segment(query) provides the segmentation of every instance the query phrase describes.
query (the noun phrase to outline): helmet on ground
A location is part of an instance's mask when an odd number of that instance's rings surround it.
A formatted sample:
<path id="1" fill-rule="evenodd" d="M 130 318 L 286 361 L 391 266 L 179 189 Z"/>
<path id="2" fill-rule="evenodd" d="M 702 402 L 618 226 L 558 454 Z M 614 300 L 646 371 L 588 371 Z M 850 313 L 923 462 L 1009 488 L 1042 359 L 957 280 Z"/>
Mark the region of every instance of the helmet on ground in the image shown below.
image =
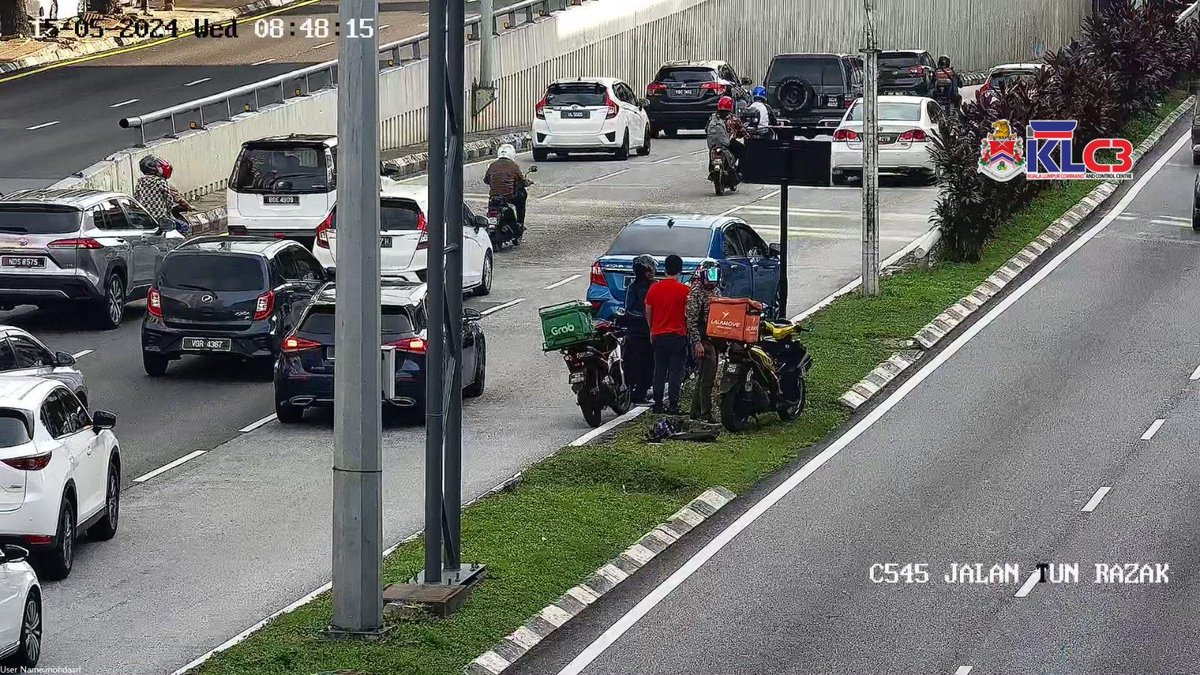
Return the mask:
<path id="1" fill-rule="evenodd" d="M 169 179 L 172 174 L 172 168 L 170 164 L 164 160 L 152 155 L 148 155 L 139 161 L 139 167 L 144 175 L 154 175 Z"/>
<path id="2" fill-rule="evenodd" d="M 949 55 L 941 55 L 938 60 L 938 68 L 949 68 L 951 65 L 951 61 Z"/>
<path id="3" fill-rule="evenodd" d="M 503 159 L 516 160 L 516 148 L 511 144 L 505 143 L 499 147 L 497 154 L 498 158 Z"/>
<path id="4" fill-rule="evenodd" d="M 633 269 L 635 277 L 640 277 L 647 274 L 652 277 L 657 271 L 657 260 L 652 256 L 647 254 L 643 254 L 636 257 L 633 262 Z"/>
<path id="5" fill-rule="evenodd" d="M 735 106 L 734 101 L 730 96 L 722 96 L 717 103 L 717 108 L 718 112 L 732 112 Z"/>
<path id="6" fill-rule="evenodd" d="M 700 262 L 693 276 L 694 279 L 707 287 L 715 287 L 720 281 L 721 268 L 718 262 L 711 258 L 707 258 Z"/>
<path id="7" fill-rule="evenodd" d="M 766 88 L 760 85 L 755 87 L 752 92 L 753 98 L 758 99 L 766 100 L 768 96 L 768 93 Z"/>

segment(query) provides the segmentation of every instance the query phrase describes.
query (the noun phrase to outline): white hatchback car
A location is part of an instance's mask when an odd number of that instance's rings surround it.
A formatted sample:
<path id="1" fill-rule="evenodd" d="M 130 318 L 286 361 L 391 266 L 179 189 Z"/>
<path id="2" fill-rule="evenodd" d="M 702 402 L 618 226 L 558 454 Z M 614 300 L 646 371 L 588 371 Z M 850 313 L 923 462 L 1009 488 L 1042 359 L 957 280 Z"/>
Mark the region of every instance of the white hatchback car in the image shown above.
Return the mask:
<path id="1" fill-rule="evenodd" d="M 426 280 L 428 239 L 426 214 L 428 210 L 428 191 L 425 185 L 406 184 L 383 178 L 381 193 L 381 224 L 379 233 L 381 250 L 381 274 L 423 284 Z M 486 228 L 486 221 L 478 218 L 464 202 L 462 215 L 463 263 L 463 278 L 464 290 L 481 296 L 490 293 L 493 277 L 494 260 L 492 243 Z M 336 267 L 337 238 L 336 205 L 317 229 L 313 253 L 320 263 L 327 268 Z M 451 214 L 447 214 L 447 220 L 451 220 Z"/>
<path id="2" fill-rule="evenodd" d="M 533 154 L 535 161 L 544 161 L 551 153 L 562 156 L 572 153 L 610 153 L 621 159 L 628 158 L 633 147 L 639 155 L 649 155 L 652 132 L 646 109 L 648 102 L 638 97 L 628 84 L 613 78 L 579 78 L 556 81 L 550 84 L 544 97 L 536 106 L 533 124 Z"/>
<path id="3" fill-rule="evenodd" d="M 29 551 L 23 547 L 11 544 L 0 545 L 0 662 L 9 673 L 19 669 L 32 669 L 37 665 L 42 651 L 42 612 L 41 589 L 35 572 L 27 561 Z"/>
<path id="4" fill-rule="evenodd" d="M 936 172 L 929 153 L 929 140 L 937 133 L 944 118 L 944 111 L 934 100 L 925 97 L 884 95 L 878 98 L 878 118 L 879 172 L 886 174 L 917 175 L 931 179 Z M 832 182 L 836 185 L 846 183 L 851 176 L 861 177 L 863 144 L 863 101 L 859 98 L 845 114 L 833 136 L 831 163 Z"/>
<path id="5" fill-rule="evenodd" d="M 70 389 L 55 380 L 25 377 L 0 377 L 0 542 L 17 544 L 32 550 L 42 576 L 48 579 L 66 578 L 72 569 L 75 541 L 81 532 L 87 532 L 95 539 L 105 540 L 113 538 L 118 528 L 121 462 L 117 440 L 111 430 L 117 421 L 114 414 L 98 410 L 91 416 Z"/>

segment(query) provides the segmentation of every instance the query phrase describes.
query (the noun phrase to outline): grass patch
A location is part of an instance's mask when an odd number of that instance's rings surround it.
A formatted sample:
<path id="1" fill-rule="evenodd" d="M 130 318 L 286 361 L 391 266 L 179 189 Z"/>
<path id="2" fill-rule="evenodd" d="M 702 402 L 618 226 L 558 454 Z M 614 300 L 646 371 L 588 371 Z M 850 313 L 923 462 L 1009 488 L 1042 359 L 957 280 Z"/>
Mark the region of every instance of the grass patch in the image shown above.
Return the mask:
<path id="1" fill-rule="evenodd" d="M 1095 187 L 1095 181 L 1080 181 L 1048 188 L 1027 208 L 1004 223 L 978 263 L 946 263 L 882 279 L 880 298 L 844 297 L 816 315 L 806 341 L 815 359 L 809 390 L 810 405 L 800 419 L 788 425 L 769 419 L 751 434 L 725 435 L 713 444 L 671 443 L 651 446 L 643 442 L 649 421 L 645 419 L 620 430 L 609 443 L 569 449 L 531 468 L 517 490 L 484 500 L 464 512 L 462 537 L 465 560 L 486 562 L 490 573 L 468 604 L 449 620 L 391 616 L 389 637 L 378 643 L 330 642 L 317 637 L 329 622 L 331 610 L 329 594 L 275 620 L 247 640 L 213 657 L 196 671 L 205 674 L 255 675 L 353 670 L 368 673 L 453 674 L 514 629 L 708 487 L 722 485 L 740 493 L 792 461 L 849 417 L 838 398 L 936 315 L 968 293 Z M 399 548 L 384 564 L 385 584 L 410 578 L 422 565 L 423 541 L 417 540 Z M 1161 120 L 1187 97 L 1175 91 L 1156 115 L 1149 115 L 1130 126 L 1127 136 L 1136 145 L 1149 135 Z"/>

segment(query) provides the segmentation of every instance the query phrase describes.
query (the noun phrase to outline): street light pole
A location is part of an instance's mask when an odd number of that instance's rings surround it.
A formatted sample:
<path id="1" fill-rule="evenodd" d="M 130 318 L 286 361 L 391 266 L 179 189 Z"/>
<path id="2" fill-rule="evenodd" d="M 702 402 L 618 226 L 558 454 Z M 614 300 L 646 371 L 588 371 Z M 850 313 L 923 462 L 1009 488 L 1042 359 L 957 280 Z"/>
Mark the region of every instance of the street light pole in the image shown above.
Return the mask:
<path id="1" fill-rule="evenodd" d="M 378 239 L 379 189 L 378 4 L 376 0 L 341 0 L 339 11 L 341 30 L 338 60 L 338 95 L 339 251 L 345 264 L 339 266 L 337 283 L 335 341 L 338 349 L 334 401 L 332 615 L 331 634 L 370 635 L 383 631 L 381 569 L 382 545 L 381 359 L 380 264 Z"/>
<path id="2" fill-rule="evenodd" d="M 876 296 L 880 295 L 879 282 L 878 184 L 878 137 L 877 98 L 879 73 L 878 66 L 878 47 L 874 21 L 875 0 L 864 0 L 866 17 L 865 30 L 866 47 L 864 51 L 863 130 L 862 188 L 863 192 L 862 221 L 862 293 L 867 296 Z"/>
<path id="3" fill-rule="evenodd" d="M 446 378 L 448 404 L 445 413 L 443 504 L 446 516 L 444 533 L 446 554 L 444 569 L 451 573 L 459 571 L 461 563 L 460 523 L 461 519 L 462 406 L 463 232 L 464 219 L 463 198 L 464 119 L 465 47 L 465 1 L 449 0 L 447 16 L 448 32 L 447 48 L 448 142 L 445 154 L 449 172 L 446 196 L 446 329 L 449 339 L 450 357 L 447 361 L 451 369 Z M 484 22 L 485 32 L 490 32 L 489 22 Z"/>

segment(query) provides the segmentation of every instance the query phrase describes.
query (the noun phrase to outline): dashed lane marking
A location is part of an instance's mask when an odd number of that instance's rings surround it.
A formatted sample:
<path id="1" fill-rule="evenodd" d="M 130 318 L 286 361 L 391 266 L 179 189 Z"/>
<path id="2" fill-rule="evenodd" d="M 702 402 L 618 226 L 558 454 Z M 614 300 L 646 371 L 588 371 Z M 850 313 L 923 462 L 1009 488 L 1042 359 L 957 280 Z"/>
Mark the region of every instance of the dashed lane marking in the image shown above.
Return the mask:
<path id="1" fill-rule="evenodd" d="M 1083 512 L 1093 512 L 1104 497 L 1111 489 L 1111 487 L 1100 487 L 1082 509 Z"/>
<path id="2" fill-rule="evenodd" d="M 481 316 L 487 316 L 518 304 L 524 301 L 524 298 L 520 298 L 506 302 L 500 305 L 486 309 L 480 312 Z"/>
<path id="3" fill-rule="evenodd" d="M 85 349 L 72 355 L 76 359 L 78 359 L 89 354 L 93 353 L 94 350 L 89 349 Z"/>
<path id="4" fill-rule="evenodd" d="M 207 77 L 203 78 L 185 84 L 182 86 L 189 87 L 205 82 L 212 80 Z"/>
<path id="5" fill-rule="evenodd" d="M 1151 440 L 1164 423 L 1165 419 L 1160 419 L 1155 420 L 1146 431 L 1145 431 L 1140 440 Z"/>
<path id="6" fill-rule="evenodd" d="M 576 274 L 571 276 L 549 285 L 543 288 L 543 290 L 550 290 L 566 284 L 579 278 L 583 275 L 579 274 Z"/>
<path id="7" fill-rule="evenodd" d="M 60 121 L 53 121 L 29 127 L 26 129 L 31 131 L 40 129 L 56 125 L 60 123 Z"/>
<path id="8" fill-rule="evenodd" d="M 276 414 L 271 414 L 244 427 L 238 430 L 241 433 L 246 433 L 255 430 L 276 419 Z"/>
<path id="9" fill-rule="evenodd" d="M 196 450 L 157 469 L 134 479 L 134 483 L 142 483 L 162 474 L 187 462 L 206 453 L 204 450 Z"/>
<path id="10" fill-rule="evenodd" d="M 118 108 L 135 103 L 141 100 L 137 98 L 133 98 L 128 100 L 111 105 L 110 108 Z"/>

